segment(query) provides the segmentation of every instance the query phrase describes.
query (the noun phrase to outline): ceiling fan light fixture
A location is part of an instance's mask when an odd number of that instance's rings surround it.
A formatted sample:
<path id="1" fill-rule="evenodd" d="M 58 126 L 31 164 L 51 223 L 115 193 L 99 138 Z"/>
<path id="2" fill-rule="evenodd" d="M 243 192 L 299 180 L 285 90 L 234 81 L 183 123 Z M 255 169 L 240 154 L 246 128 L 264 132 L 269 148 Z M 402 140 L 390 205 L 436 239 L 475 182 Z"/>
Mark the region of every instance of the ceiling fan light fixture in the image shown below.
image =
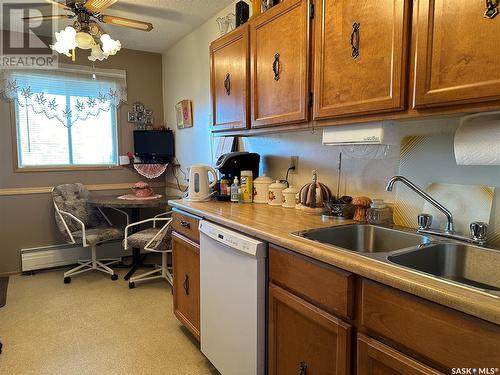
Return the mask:
<path id="1" fill-rule="evenodd" d="M 71 58 L 71 53 L 70 51 L 77 47 L 76 35 L 76 31 L 72 26 L 68 26 L 59 32 L 55 32 L 56 43 L 50 46 L 51 48 L 59 53 L 63 54 Z"/>
<path id="2" fill-rule="evenodd" d="M 109 56 L 105 55 L 101 48 L 97 43 L 96 45 L 92 47 L 91 51 L 91 55 L 88 58 L 89 60 L 94 62 L 97 60 L 102 61 L 108 57 Z"/>
<path id="3" fill-rule="evenodd" d="M 114 40 L 107 34 L 103 34 L 100 39 L 102 43 L 102 49 L 104 54 L 109 56 L 110 55 L 115 55 L 121 48 L 121 44 L 119 40 Z"/>
<path id="4" fill-rule="evenodd" d="M 93 37 L 89 33 L 85 32 L 78 32 L 75 37 L 76 41 L 78 47 L 82 49 L 91 49 L 96 43 Z"/>

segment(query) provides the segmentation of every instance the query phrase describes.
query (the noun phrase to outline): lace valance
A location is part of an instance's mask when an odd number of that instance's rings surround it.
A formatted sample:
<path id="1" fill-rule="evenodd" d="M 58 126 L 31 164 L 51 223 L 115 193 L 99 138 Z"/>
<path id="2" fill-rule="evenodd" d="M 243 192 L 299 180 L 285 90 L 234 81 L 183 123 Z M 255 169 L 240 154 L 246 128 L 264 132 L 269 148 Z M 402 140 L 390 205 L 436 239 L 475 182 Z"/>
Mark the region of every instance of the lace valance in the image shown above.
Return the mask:
<path id="1" fill-rule="evenodd" d="M 108 112 L 111 108 L 115 108 L 127 101 L 126 74 L 124 70 L 94 69 L 82 66 L 69 66 L 61 64 L 60 68 L 55 70 L 0 70 L 0 95 L 4 100 L 17 102 L 19 108 L 28 108 L 37 114 L 43 114 L 50 119 L 56 118 L 63 126 L 70 126 L 79 120 L 85 120 L 90 116 L 97 116 L 103 111 Z"/>

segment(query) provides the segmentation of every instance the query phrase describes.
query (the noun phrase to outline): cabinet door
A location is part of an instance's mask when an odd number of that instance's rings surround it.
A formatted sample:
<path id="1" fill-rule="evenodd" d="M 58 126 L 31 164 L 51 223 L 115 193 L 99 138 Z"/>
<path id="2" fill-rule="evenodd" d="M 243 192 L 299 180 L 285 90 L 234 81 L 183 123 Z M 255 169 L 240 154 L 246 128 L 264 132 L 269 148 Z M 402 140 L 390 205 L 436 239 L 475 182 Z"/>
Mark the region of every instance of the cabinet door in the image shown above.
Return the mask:
<path id="1" fill-rule="evenodd" d="M 374 113 L 404 109 L 407 46 L 408 14 L 409 0 L 381 0 L 377 1 L 367 0 L 338 0 L 334 1 L 322 0 L 317 2 L 317 14 L 315 18 L 315 73 L 314 96 L 314 119 L 322 119 L 355 114 Z"/>
<path id="2" fill-rule="evenodd" d="M 269 289 L 269 375 L 288 375 L 293 374 L 310 375 L 349 374 L 349 368 L 351 326 L 294 295 L 271 283 Z"/>
<path id="3" fill-rule="evenodd" d="M 305 0 L 288 0 L 277 5 L 255 19 L 251 24 L 251 74 L 252 108 L 252 127 L 258 127 L 303 122 L 308 120 L 309 110 L 309 2 Z"/>
<path id="4" fill-rule="evenodd" d="M 377 341 L 362 335 L 358 335 L 357 346 L 357 374 L 362 375 L 437 375 L 441 373 L 420 363 L 413 359 Z"/>
<path id="5" fill-rule="evenodd" d="M 500 33 L 500 16 L 490 19 L 484 17 L 486 1 L 456 0 L 419 0 L 415 8 L 416 47 L 414 103 L 414 108 L 470 103 L 500 99 L 500 44 L 496 38 Z"/>
<path id="6" fill-rule="evenodd" d="M 200 290 L 199 267 L 199 245 L 192 241 L 175 233 L 172 234 L 173 266 L 173 298 L 174 314 L 199 341 L 200 336 Z"/>
<path id="7" fill-rule="evenodd" d="M 214 130 L 235 129 L 245 129 L 249 123 L 249 113 L 248 109 L 249 101 L 249 50 L 248 25 L 243 25 L 234 31 L 224 36 L 213 42 L 210 46 L 211 80 L 211 87 L 213 118 Z"/>

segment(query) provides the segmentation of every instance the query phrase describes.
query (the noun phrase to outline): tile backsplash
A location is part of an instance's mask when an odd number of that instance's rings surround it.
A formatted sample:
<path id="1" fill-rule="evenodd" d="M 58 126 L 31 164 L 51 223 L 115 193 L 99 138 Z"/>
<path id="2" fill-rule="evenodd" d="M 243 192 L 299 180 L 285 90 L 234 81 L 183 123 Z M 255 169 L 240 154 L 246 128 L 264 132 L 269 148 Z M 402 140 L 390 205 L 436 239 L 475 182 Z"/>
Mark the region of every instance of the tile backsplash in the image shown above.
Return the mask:
<path id="1" fill-rule="evenodd" d="M 497 188 L 493 197 L 490 222 L 490 238 L 496 245 L 500 245 L 500 166 L 457 166 L 454 158 L 453 137 L 459 122 L 459 117 L 454 118 L 417 120 L 407 121 L 394 124 L 400 141 L 409 136 L 422 137 L 428 140 L 424 151 L 413 156 L 410 163 L 406 160 L 401 160 L 400 145 L 391 146 L 381 151 L 353 150 L 346 146 L 324 146 L 321 142 L 322 130 L 316 130 L 245 138 L 241 140 L 240 149 L 259 153 L 261 157 L 261 172 L 272 178 L 283 178 L 289 165 L 290 156 L 299 155 L 298 172 L 292 175 L 291 183 L 298 188 L 310 180 L 312 170 L 317 169 L 319 180 L 329 186 L 335 195 L 337 187 L 338 152 L 343 151 L 343 165 L 340 194 L 357 195 L 364 195 L 374 198 L 382 198 L 391 203 L 397 202 L 396 195 L 407 188 L 400 185 L 396 186 L 393 192 L 386 192 L 385 187 L 388 179 L 397 174 L 402 174 L 424 189 L 432 183 L 471 185 L 479 185 Z M 417 210 L 423 208 L 423 200 L 414 193 L 405 194 L 406 204 L 412 206 Z M 460 218 L 462 222 L 469 218 Z"/>

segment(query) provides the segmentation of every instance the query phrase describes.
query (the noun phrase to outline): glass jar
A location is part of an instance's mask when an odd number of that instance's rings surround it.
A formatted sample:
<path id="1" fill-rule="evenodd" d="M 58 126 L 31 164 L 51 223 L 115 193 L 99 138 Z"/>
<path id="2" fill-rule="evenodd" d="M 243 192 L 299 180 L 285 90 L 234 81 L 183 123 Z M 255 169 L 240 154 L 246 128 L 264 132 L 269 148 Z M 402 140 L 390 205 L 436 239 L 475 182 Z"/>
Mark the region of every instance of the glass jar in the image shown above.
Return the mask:
<path id="1" fill-rule="evenodd" d="M 369 209 L 367 210 L 366 217 L 368 224 L 385 225 L 389 225 L 393 223 L 393 217 L 391 208 L 387 207 L 387 206 L 382 199 L 374 199 L 371 204 Z"/>

